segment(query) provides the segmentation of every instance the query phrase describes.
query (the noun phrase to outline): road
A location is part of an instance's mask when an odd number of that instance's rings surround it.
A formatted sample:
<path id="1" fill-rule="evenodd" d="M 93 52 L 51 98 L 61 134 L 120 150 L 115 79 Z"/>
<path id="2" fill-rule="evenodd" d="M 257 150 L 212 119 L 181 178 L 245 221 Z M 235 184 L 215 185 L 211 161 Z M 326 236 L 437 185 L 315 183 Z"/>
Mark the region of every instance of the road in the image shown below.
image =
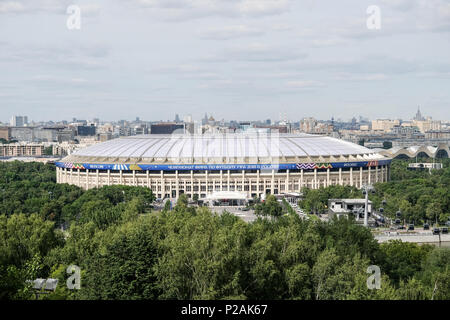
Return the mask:
<path id="1" fill-rule="evenodd" d="M 439 235 L 434 235 L 430 232 L 406 233 L 399 233 L 395 232 L 387 232 L 383 234 L 375 235 L 375 239 L 380 243 L 389 241 L 390 240 L 402 240 L 403 242 L 426 243 L 439 243 Z M 450 234 L 440 234 L 441 242 L 450 243 Z"/>

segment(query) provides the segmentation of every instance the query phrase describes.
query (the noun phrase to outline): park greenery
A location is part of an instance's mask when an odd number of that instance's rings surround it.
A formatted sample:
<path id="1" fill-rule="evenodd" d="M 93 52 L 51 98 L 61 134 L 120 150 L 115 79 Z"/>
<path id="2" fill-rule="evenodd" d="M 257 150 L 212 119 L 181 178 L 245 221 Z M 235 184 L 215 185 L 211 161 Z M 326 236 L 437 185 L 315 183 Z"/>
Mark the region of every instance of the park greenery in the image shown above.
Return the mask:
<path id="1" fill-rule="evenodd" d="M 412 223 L 420 225 L 426 222 L 430 224 L 444 225 L 450 219 L 450 163 L 449 159 L 440 159 L 444 165 L 443 170 L 434 170 L 430 172 L 427 170 L 407 170 L 408 163 L 416 160 L 393 160 L 391 167 L 391 181 L 384 183 L 378 183 L 374 184 L 376 192 L 369 194 L 369 198 L 373 203 L 373 208 L 378 209 L 383 208 L 385 214 L 391 218 L 395 217 L 396 212 L 400 211 L 402 215 L 402 219 L 406 223 Z M 308 189 L 304 190 L 303 198 L 298 205 L 306 212 L 316 214 L 327 212 L 328 199 L 353 198 L 363 198 L 362 192 L 355 187 L 347 186 L 332 186 L 314 190 Z"/>
<path id="2" fill-rule="evenodd" d="M 56 184 L 54 166 L 41 164 L 13 162 L 0 164 L 0 299 L 35 299 L 32 289 L 26 280 L 41 278 L 55 278 L 60 281 L 55 292 L 40 296 L 39 299 L 245 299 L 351 300 L 356 299 L 450 299 L 450 249 L 395 241 L 379 244 L 374 238 L 370 230 L 354 223 L 353 219 L 334 219 L 328 222 L 310 219 L 302 220 L 286 202 L 280 203 L 272 196 L 254 206 L 259 218 L 250 224 L 231 214 L 216 215 L 204 207 L 190 206 L 186 196 L 182 195 L 176 204 L 165 203 L 163 210 L 156 213 L 152 211 L 153 194 L 149 189 L 140 187 L 111 186 L 86 191 L 74 186 Z M 371 195 L 373 202 L 387 200 L 386 210 L 398 211 L 398 203 L 406 213 L 407 202 L 415 218 L 427 218 L 428 212 L 436 214 L 437 203 L 440 207 L 438 219 L 444 219 L 449 211 L 449 184 L 450 172 L 447 164 L 445 169 L 433 174 L 405 171 L 403 162 L 393 163 L 393 181 L 376 185 L 377 193 Z M 346 187 L 329 187 L 317 191 L 306 190 L 302 206 L 313 212 L 324 211 L 328 197 L 363 197 L 357 189 Z M 381 290 L 369 290 L 366 285 L 367 269 L 371 265 L 380 266 L 382 274 Z M 72 264 L 81 268 L 81 290 L 70 290 L 66 287 L 67 269 Z"/>

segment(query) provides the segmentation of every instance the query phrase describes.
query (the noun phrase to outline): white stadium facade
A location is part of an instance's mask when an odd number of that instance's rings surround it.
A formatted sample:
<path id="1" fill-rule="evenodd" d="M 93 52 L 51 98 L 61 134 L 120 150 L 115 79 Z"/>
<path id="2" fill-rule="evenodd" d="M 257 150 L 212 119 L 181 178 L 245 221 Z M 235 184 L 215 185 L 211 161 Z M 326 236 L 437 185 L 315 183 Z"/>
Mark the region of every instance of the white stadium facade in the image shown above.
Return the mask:
<path id="1" fill-rule="evenodd" d="M 111 185 L 122 185 L 141 186 L 150 188 L 157 197 L 176 199 L 183 193 L 192 199 L 196 194 L 199 199 L 208 199 L 213 194 L 226 192 L 243 195 L 247 198 L 260 197 L 267 193 L 276 194 L 300 193 L 304 188 L 318 188 L 333 185 L 348 185 L 360 188 L 362 185 L 387 181 L 389 177 L 390 157 L 358 145 L 331 137 L 302 134 L 254 133 L 235 133 L 229 134 L 194 135 L 144 135 L 120 138 L 97 144 L 78 151 L 56 163 L 58 183 L 68 183 L 88 189 Z"/>

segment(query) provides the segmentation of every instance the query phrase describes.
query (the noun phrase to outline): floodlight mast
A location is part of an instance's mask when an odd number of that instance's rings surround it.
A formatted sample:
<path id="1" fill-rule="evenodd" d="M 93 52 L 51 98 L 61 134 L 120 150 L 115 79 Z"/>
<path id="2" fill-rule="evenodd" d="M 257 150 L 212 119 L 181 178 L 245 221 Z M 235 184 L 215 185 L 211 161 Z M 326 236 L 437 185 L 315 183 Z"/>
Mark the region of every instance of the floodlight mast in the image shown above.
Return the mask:
<path id="1" fill-rule="evenodd" d="M 364 218 L 364 226 L 367 227 L 368 227 L 368 197 L 369 191 L 374 191 L 374 189 L 372 185 L 363 185 L 362 188 L 365 193 L 365 201 Z"/>

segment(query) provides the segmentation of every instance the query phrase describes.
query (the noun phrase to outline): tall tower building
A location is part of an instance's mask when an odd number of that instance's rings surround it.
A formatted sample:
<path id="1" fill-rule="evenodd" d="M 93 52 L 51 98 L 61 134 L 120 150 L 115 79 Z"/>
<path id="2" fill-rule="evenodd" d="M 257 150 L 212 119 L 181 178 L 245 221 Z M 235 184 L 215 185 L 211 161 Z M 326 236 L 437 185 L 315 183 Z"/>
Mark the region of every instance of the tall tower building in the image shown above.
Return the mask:
<path id="1" fill-rule="evenodd" d="M 416 114 L 413 120 L 420 121 L 424 121 L 425 119 L 422 115 L 420 111 L 420 106 L 418 106 L 418 109 Z"/>

